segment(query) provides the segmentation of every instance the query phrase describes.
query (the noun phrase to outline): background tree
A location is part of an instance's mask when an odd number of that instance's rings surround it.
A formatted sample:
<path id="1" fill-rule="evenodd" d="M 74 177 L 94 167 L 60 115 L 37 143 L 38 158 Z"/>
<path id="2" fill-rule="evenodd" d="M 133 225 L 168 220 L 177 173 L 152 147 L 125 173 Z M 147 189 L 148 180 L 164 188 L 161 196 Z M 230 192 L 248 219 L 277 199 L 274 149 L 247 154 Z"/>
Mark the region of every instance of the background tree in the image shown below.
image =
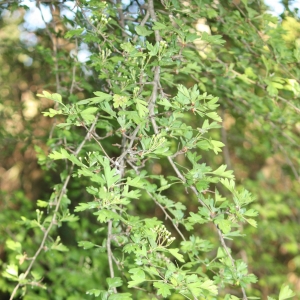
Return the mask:
<path id="1" fill-rule="evenodd" d="M 280 290 L 281 283 L 290 283 L 299 296 L 299 229 L 299 184 L 298 76 L 299 48 L 297 32 L 286 31 L 297 23 L 297 17 L 290 12 L 281 25 L 276 18 L 266 13 L 263 2 L 239 1 L 188 1 L 184 2 L 172 0 L 159 2 L 147 1 L 116 2 L 82 1 L 74 3 L 37 2 L 36 7 L 43 15 L 44 28 L 32 30 L 23 18 L 27 8 L 18 3 L 2 3 L 1 22 L 1 75 L 2 120 L 1 134 L 5 147 L 2 152 L 1 185 L 5 213 L 1 215 L 1 234 L 5 247 L 1 252 L 2 269 L 1 290 L 12 298 L 22 291 L 25 299 L 75 299 L 89 297 L 86 293 L 105 299 L 147 299 L 158 298 L 183 299 L 229 299 L 257 297 L 286 299 L 294 295 L 286 285 Z M 78 53 L 87 48 L 92 54 L 87 63 L 78 62 Z M 56 103 L 43 118 L 39 113 L 51 105 L 50 99 Z M 42 168 L 36 166 L 33 147 Z M 244 188 L 248 189 L 257 199 L 251 205 L 252 197 Z M 224 164 L 235 172 L 226 171 Z M 237 177 L 235 186 L 232 173 Z"/>

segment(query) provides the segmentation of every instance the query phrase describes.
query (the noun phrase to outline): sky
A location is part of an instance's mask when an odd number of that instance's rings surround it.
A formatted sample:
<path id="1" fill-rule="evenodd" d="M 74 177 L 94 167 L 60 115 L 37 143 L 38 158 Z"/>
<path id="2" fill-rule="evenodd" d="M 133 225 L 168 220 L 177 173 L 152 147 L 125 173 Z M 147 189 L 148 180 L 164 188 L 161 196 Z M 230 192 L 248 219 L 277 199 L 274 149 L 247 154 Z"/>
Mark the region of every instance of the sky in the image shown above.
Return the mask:
<path id="1" fill-rule="evenodd" d="M 283 6 L 280 2 L 279 0 L 264 0 L 265 3 L 271 8 L 271 12 L 275 14 L 276 15 L 280 15 L 283 11 L 284 10 Z M 292 11 L 295 8 L 299 8 L 300 11 L 300 0 L 295 0 L 291 6 L 290 6 Z"/>

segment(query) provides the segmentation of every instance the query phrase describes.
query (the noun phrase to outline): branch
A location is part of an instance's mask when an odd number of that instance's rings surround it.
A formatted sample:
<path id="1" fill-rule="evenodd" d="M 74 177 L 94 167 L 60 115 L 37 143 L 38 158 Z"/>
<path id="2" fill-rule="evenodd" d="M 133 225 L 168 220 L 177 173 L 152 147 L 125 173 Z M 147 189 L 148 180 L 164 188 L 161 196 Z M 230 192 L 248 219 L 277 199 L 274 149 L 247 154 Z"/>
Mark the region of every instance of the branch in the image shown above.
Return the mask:
<path id="1" fill-rule="evenodd" d="M 47 229 L 44 233 L 44 235 L 41 243 L 38 249 L 32 259 L 22 278 L 22 281 L 26 279 L 40 253 L 44 248 L 45 243 L 53 226 L 57 223 L 56 220 L 61 201 L 66 192 L 67 187 L 73 171 L 74 165 L 71 166 L 68 176 L 66 178 L 57 200 L 55 205 L 55 209 L 50 223 Z M 93 123 L 87 133 L 84 139 L 78 147 L 73 155 L 77 156 L 89 138 L 91 133 L 94 129 L 96 125 L 98 119 L 96 117 Z M 21 285 L 19 282 L 15 287 L 11 295 L 10 300 L 14 299 L 14 297 L 17 291 Z"/>
<path id="2" fill-rule="evenodd" d="M 144 26 L 148 19 L 149 19 L 150 15 L 149 11 L 147 9 L 147 11 L 143 19 L 140 24 L 140 26 Z M 137 35 L 136 35 L 133 40 L 132 42 L 134 43 L 132 44 L 136 43 L 137 40 L 139 36 Z"/>
<path id="3" fill-rule="evenodd" d="M 125 29 L 125 21 L 123 12 L 122 7 L 122 2 L 121 0 L 117 0 L 117 7 L 119 18 L 119 23 L 122 30 L 122 35 L 124 39 L 127 35 Z"/>
<path id="4" fill-rule="evenodd" d="M 106 245 L 107 249 L 108 260 L 110 273 L 110 277 L 113 278 L 114 278 L 113 260 L 113 256 L 111 248 L 111 244 L 112 230 L 112 220 L 109 220 L 108 223 L 108 229 Z M 116 287 L 113 288 L 114 293 L 117 293 Z"/>
<path id="5" fill-rule="evenodd" d="M 153 0 L 149 0 L 148 3 L 148 8 L 150 15 L 154 22 L 158 21 L 157 20 L 156 13 L 155 13 Z M 162 39 L 160 35 L 159 30 L 155 30 L 154 32 L 155 34 L 155 38 L 156 42 L 160 42 Z"/>

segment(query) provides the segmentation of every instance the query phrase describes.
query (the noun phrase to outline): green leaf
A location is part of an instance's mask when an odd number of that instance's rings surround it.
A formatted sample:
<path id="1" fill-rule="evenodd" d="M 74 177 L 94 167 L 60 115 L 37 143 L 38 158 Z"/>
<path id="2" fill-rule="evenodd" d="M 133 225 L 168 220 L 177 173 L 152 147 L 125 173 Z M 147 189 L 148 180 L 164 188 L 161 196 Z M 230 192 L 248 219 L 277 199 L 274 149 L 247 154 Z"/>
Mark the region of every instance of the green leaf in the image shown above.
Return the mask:
<path id="1" fill-rule="evenodd" d="M 192 294 L 196 296 L 200 296 L 200 295 L 202 292 L 201 283 L 197 277 L 195 274 L 195 276 L 191 275 L 191 276 L 188 277 L 195 277 L 196 279 L 197 280 L 193 279 L 192 280 L 190 283 L 187 279 L 188 283 L 189 282 L 187 285 L 188 288 Z"/>
<path id="2" fill-rule="evenodd" d="M 141 194 L 139 190 L 133 190 L 129 192 L 128 193 L 129 186 L 127 185 L 125 185 L 124 188 L 122 195 L 122 197 L 130 198 L 134 199 L 138 199 L 139 198 Z"/>
<path id="3" fill-rule="evenodd" d="M 224 41 L 226 40 L 223 40 L 221 35 L 210 35 L 206 32 L 202 32 L 202 36 L 201 38 L 202 40 L 212 44 L 220 45 L 226 42 Z"/>
<path id="4" fill-rule="evenodd" d="M 226 178 L 222 179 L 224 178 L 220 179 L 220 181 L 227 189 L 233 193 L 234 193 L 235 186 L 235 182 L 233 180 L 229 180 Z"/>
<path id="5" fill-rule="evenodd" d="M 101 299 L 107 299 L 108 295 L 108 292 L 104 290 L 92 289 L 90 290 L 89 290 L 85 293 L 88 295 L 94 295 L 96 297 L 101 296 Z"/>
<path id="6" fill-rule="evenodd" d="M 212 147 L 209 141 L 205 140 L 202 140 L 198 142 L 197 143 L 196 145 L 201 149 L 205 151 L 207 151 L 212 148 Z"/>
<path id="7" fill-rule="evenodd" d="M 177 87 L 178 91 L 177 96 L 176 95 L 175 100 L 184 105 L 189 104 L 190 102 L 190 94 L 188 89 L 184 86 L 180 84 Z"/>
<path id="8" fill-rule="evenodd" d="M 129 274 L 130 273 L 134 275 L 131 275 L 132 281 L 129 281 L 128 283 L 128 287 L 130 288 L 136 286 L 141 283 L 145 281 L 146 278 L 145 273 L 142 269 L 138 268 L 134 268 L 129 270 Z"/>
<path id="9" fill-rule="evenodd" d="M 207 172 L 210 174 L 218 175 L 219 176 L 228 178 L 233 179 L 234 179 L 234 175 L 232 174 L 233 172 L 232 170 L 228 170 L 226 171 L 227 166 L 225 165 L 221 165 L 218 169 L 212 172 Z"/>
<path id="10" fill-rule="evenodd" d="M 149 111 L 149 110 L 147 106 L 147 102 L 144 101 L 139 99 L 135 99 L 136 105 L 137 110 L 140 117 L 143 118 L 147 115 L 148 115 Z"/>
<path id="11" fill-rule="evenodd" d="M 160 192 L 170 188 L 172 185 L 173 184 L 168 184 L 163 186 L 161 186 L 158 190 L 157 188 L 157 192 Z"/>
<path id="12" fill-rule="evenodd" d="M 7 266 L 5 270 L 6 273 L 12 277 L 17 277 L 18 275 L 18 266 L 14 264 L 11 264 Z"/>
<path id="13" fill-rule="evenodd" d="M 206 117 L 207 116 L 212 119 L 219 122 L 222 122 L 222 118 L 215 112 L 208 112 L 210 113 L 206 113 Z"/>
<path id="14" fill-rule="evenodd" d="M 138 176 L 136 176 L 136 177 L 132 179 L 129 176 L 127 179 L 126 185 L 127 184 L 134 187 L 140 188 L 144 188 L 145 186 L 143 179 L 142 181 L 141 178 Z"/>
<path id="15" fill-rule="evenodd" d="M 99 205 L 95 202 L 92 202 L 88 203 L 79 203 L 79 205 L 75 207 L 74 212 L 79 212 L 84 211 L 89 209 L 93 209 L 97 207 Z"/>
<path id="16" fill-rule="evenodd" d="M 60 220 L 62 222 L 77 222 L 79 219 L 79 217 L 69 213 L 65 214 L 64 214 Z"/>
<path id="17" fill-rule="evenodd" d="M 218 247 L 217 256 L 217 258 L 220 258 L 227 257 L 227 254 L 223 247 Z"/>
<path id="18" fill-rule="evenodd" d="M 161 282 L 154 282 L 153 285 L 158 291 L 158 295 L 162 295 L 162 297 L 166 297 L 170 295 L 171 295 L 171 291 L 172 287 L 168 284 Z"/>
<path id="19" fill-rule="evenodd" d="M 55 244 L 51 246 L 51 249 L 56 250 L 62 252 L 68 252 L 69 250 L 66 246 L 60 243 L 59 244 Z"/>
<path id="20" fill-rule="evenodd" d="M 81 247 L 83 247 L 85 249 L 89 249 L 95 247 L 95 244 L 91 243 L 93 242 L 85 241 L 80 241 L 79 243 L 78 241 L 78 246 Z"/>
<path id="21" fill-rule="evenodd" d="M 245 216 L 254 217 L 258 215 L 258 212 L 257 211 L 253 209 L 250 209 L 246 211 L 243 215 Z"/>
<path id="22" fill-rule="evenodd" d="M 107 278 L 106 281 L 110 289 L 114 287 L 118 287 L 122 286 L 123 283 L 121 278 L 119 277 L 116 277 L 112 278 Z"/>
<path id="23" fill-rule="evenodd" d="M 251 219 L 247 218 L 245 218 L 246 221 L 252 226 L 256 228 L 257 228 L 257 222 L 253 219 L 249 218 Z"/>
<path id="24" fill-rule="evenodd" d="M 160 99 L 158 102 L 157 100 L 157 104 L 167 107 L 173 107 L 173 106 L 170 102 L 170 101 L 165 98 Z"/>
<path id="25" fill-rule="evenodd" d="M 222 232 L 225 234 L 229 233 L 231 230 L 231 228 L 232 222 L 226 219 L 215 219 L 214 222 L 217 226 L 218 225 Z"/>
<path id="26" fill-rule="evenodd" d="M 102 223 L 107 222 L 110 220 L 118 221 L 122 219 L 122 217 L 117 213 L 110 210 L 103 209 L 99 211 L 94 213 L 94 215 L 98 215 L 97 220 Z"/>
<path id="27" fill-rule="evenodd" d="M 9 240 L 6 241 L 6 245 L 8 249 L 12 250 L 18 253 L 21 253 L 22 251 L 22 246 L 20 242 L 14 241 L 9 239 Z"/>
<path id="28" fill-rule="evenodd" d="M 126 103 L 128 102 L 129 98 L 126 96 L 115 94 L 114 93 L 113 99 L 114 105 L 113 103 L 114 108 L 122 107 L 126 107 Z"/>
<path id="29" fill-rule="evenodd" d="M 129 293 L 118 293 L 116 294 L 111 294 L 108 298 L 108 300 L 132 300 L 132 295 Z"/>
<path id="30" fill-rule="evenodd" d="M 40 207 L 47 207 L 49 204 L 47 201 L 39 200 L 37 200 L 37 206 Z"/>
<path id="31" fill-rule="evenodd" d="M 110 101 L 113 97 L 109 94 L 98 91 L 94 92 L 94 94 L 98 97 L 89 98 L 79 101 L 75 104 L 80 105 L 90 104 L 95 104 L 103 102 L 104 100 L 106 101 Z"/>
<path id="32" fill-rule="evenodd" d="M 36 271 L 32 271 L 30 272 L 34 279 L 34 280 L 38 281 L 42 279 L 44 277 L 41 275 L 42 274 Z"/>
<path id="33" fill-rule="evenodd" d="M 43 97 L 54 101 L 60 103 L 62 103 L 62 98 L 60 94 L 56 93 L 50 94 L 49 92 L 45 91 L 43 91 L 42 94 L 37 94 L 38 97 Z"/>
<path id="34" fill-rule="evenodd" d="M 200 285 L 201 288 L 206 290 L 210 292 L 210 294 L 215 295 L 219 294 L 218 293 L 218 288 L 214 283 L 212 280 L 207 280 Z"/>
<path id="35" fill-rule="evenodd" d="M 182 254 L 179 253 L 178 254 L 179 250 L 178 248 L 175 248 L 171 249 L 167 249 L 167 251 L 171 254 L 178 260 L 179 260 L 179 261 L 184 263 L 185 262 Z"/>
<path id="36" fill-rule="evenodd" d="M 63 111 L 61 110 L 57 110 L 50 108 L 48 112 L 42 112 L 45 117 L 48 116 L 51 118 L 57 115 L 59 115 L 63 114 Z"/>
<path id="37" fill-rule="evenodd" d="M 148 51 L 149 49 L 149 55 L 152 56 L 156 56 L 158 54 L 159 48 L 159 43 L 156 43 L 154 46 L 147 41 L 146 40 L 146 44 Z"/>
<path id="38" fill-rule="evenodd" d="M 119 180 L 120 180 L 120 175 L 116 169 L 111 169 L 110 166 L 109 161 L 107 158 L 104 162 L 104 174 L 107 185 L 108 190 L 109 189 Z"/>
<path id="39" fill-rule="evenodd" d="M 222 147 L 226 146 L 222 143 L 222 142 L 214 140 L 210 140 L 210 142 L 213 148 L 213 152 L 214 150 L 215 154 L 219 154 L 217 153 L 222 151 L 221 148 Z"/>
<path id="40" fill-rule="evenodd" d="M 61 148 L 60 151 L 61 152 L 55 151 L 53 151 L 50 155 L 49 153 L 49 158 L 53 159 L 54 160 L 63 159 L 67 159 L 69 158 L 69 154 L 68 153 L 65 149 Z"/>
<path id="41" fill-rule="evenodd" d="M 208 18 L 212 19 L 213 18 L 217 17 L 218 16 L 218 12 L 215 10 L 211 8 L 207 8 L 206 13 L 207 11 Z"/>
<path id="42" fill-rule="evenodd" d="M 158 22 L 154 22 L 154 25 L 152 27 L 153 30 L 162 30 L 167 28 L 167 26 L 162 23 Z"/>
<path id="43" fill-rule="evenodd" d="M 72 38 L 72 37 L 81 35 L 84 30 L 84 28 L 80 28 L 76 29 L 68 30 L 68 31 L 65 35 L 64 37 L 67 39 Z"/>
<path id="44" fill-rule="evenodd" d="M 139 25 L 135 27 L 135 31 L 136 31 L 138 35 L 143 36 L 147 36 L 152 34 L 154 32 L 150 30 L 149 30 L 144 26 Z"/>
<path id="45" fill-rule="evenodd" d="M 137 52 L 137 51 L 133 45 L 131 43 L 127 42 L 128 43 L 121 44 L 121 48 L 125 51 L 129 53 L 136 52 Z"/>
<path id="46" fill-rule="evenodd" d="M 91 122 L 95 119 L 95 115 L 98 110 L 98 108 L 96 107 L 90 107 L 80 112 L 81 117 L 83 118 L 85 122 Z"/>

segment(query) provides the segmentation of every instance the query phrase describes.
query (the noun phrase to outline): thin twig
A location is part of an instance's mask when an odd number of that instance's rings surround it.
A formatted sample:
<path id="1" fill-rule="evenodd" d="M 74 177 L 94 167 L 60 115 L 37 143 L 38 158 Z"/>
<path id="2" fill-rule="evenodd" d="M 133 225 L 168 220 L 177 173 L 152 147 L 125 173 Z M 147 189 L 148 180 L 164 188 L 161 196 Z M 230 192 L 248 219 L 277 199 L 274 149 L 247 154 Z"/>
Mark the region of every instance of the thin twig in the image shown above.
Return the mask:
<path id="1" fill-rule="evenodd" d="M 143 19 L 140 24 L 140 26 L 144 26 L 148 20 L 150 16 L 150 14 L 148 10 L 147 11 Z M 135 44 L 139 36 L 137 35 L 136 35 L 133 40 L 132 43 Z"/>
<path id="2" fill-rule="evenodd" d="M 51 221 L 47 229 L 44 233 L 44 235 L 41 243 L 38 249 L 32 259 L 22 278 L 24 280 L 26 279 L 34 264 L 41 251 L 44 249 L 45 243 L 53 226 L 57 223 L 56 220 L 61 201 L 66 192 L 67 187 L 73 171 L 74 165 L 71 166 L 69 173 L 64 182 L 63 186 L 61 190 L 58 198 L 56 202 L 55 207 Z M 97 123 L 97 119 L 96 117 L 93 123 L 87 133 L 84 139 L 78 147 L 74 154 L 77 157 L 79 153 L 87 141 L 89 140 L 90 134 L 94 129 Z M 17 291 L 21 285 L 21 283 L 18 283 L 15 287 L 11 295 L 10 300 L 12 300 L 14 297 Z"/>
<path id="3" fill-rule="evenodd" d="M 158 21 L 157 20 L 156 13 L 155 13 L 153 0 L 148 0 L 148 7 L 150 15 L 154 22 Z M 160 30 L 154 30 L 155 36 L 155 38 L 156 42 L 160 42 L 161 41 L 161 37 L 159 31 Z"/>
<path id="4" fill-rule="evenodd" d="M 127 35 L 125 31 L 125 22 L 124 15 L 122 7 L 122 2 L 121 0 L 117 0 L 117 8 L 119 17 L 118 19 L 120 26 L 122 30 L 122 35 L 124 39 Z"/>
<path id="5" fill-rule="evenodd" d="M 120 165 L 121 163 L 121 162 L 125 157 L 131 150 L 134 142 L 135 140 L 135 138 L 140 128 L 140 125 L 138 125 L 133 132 L 131 136 L 129 145 L 127 147 L 124 151 L 116 160 Z"/>
<path id="6" fill-rule="evenodd" d="M 108 258 L 109 267 L 110 273 L 110 277 L 113 278 L 114 278 L 113 260 L 112 255 L 111 245 L 112 229 L 112 220 L 109 220 L 108 223 L 108 229 L 106 245 Z M 115 293 L 117 293 L 116 287 L 113 287 L 114 294 Z"/>

